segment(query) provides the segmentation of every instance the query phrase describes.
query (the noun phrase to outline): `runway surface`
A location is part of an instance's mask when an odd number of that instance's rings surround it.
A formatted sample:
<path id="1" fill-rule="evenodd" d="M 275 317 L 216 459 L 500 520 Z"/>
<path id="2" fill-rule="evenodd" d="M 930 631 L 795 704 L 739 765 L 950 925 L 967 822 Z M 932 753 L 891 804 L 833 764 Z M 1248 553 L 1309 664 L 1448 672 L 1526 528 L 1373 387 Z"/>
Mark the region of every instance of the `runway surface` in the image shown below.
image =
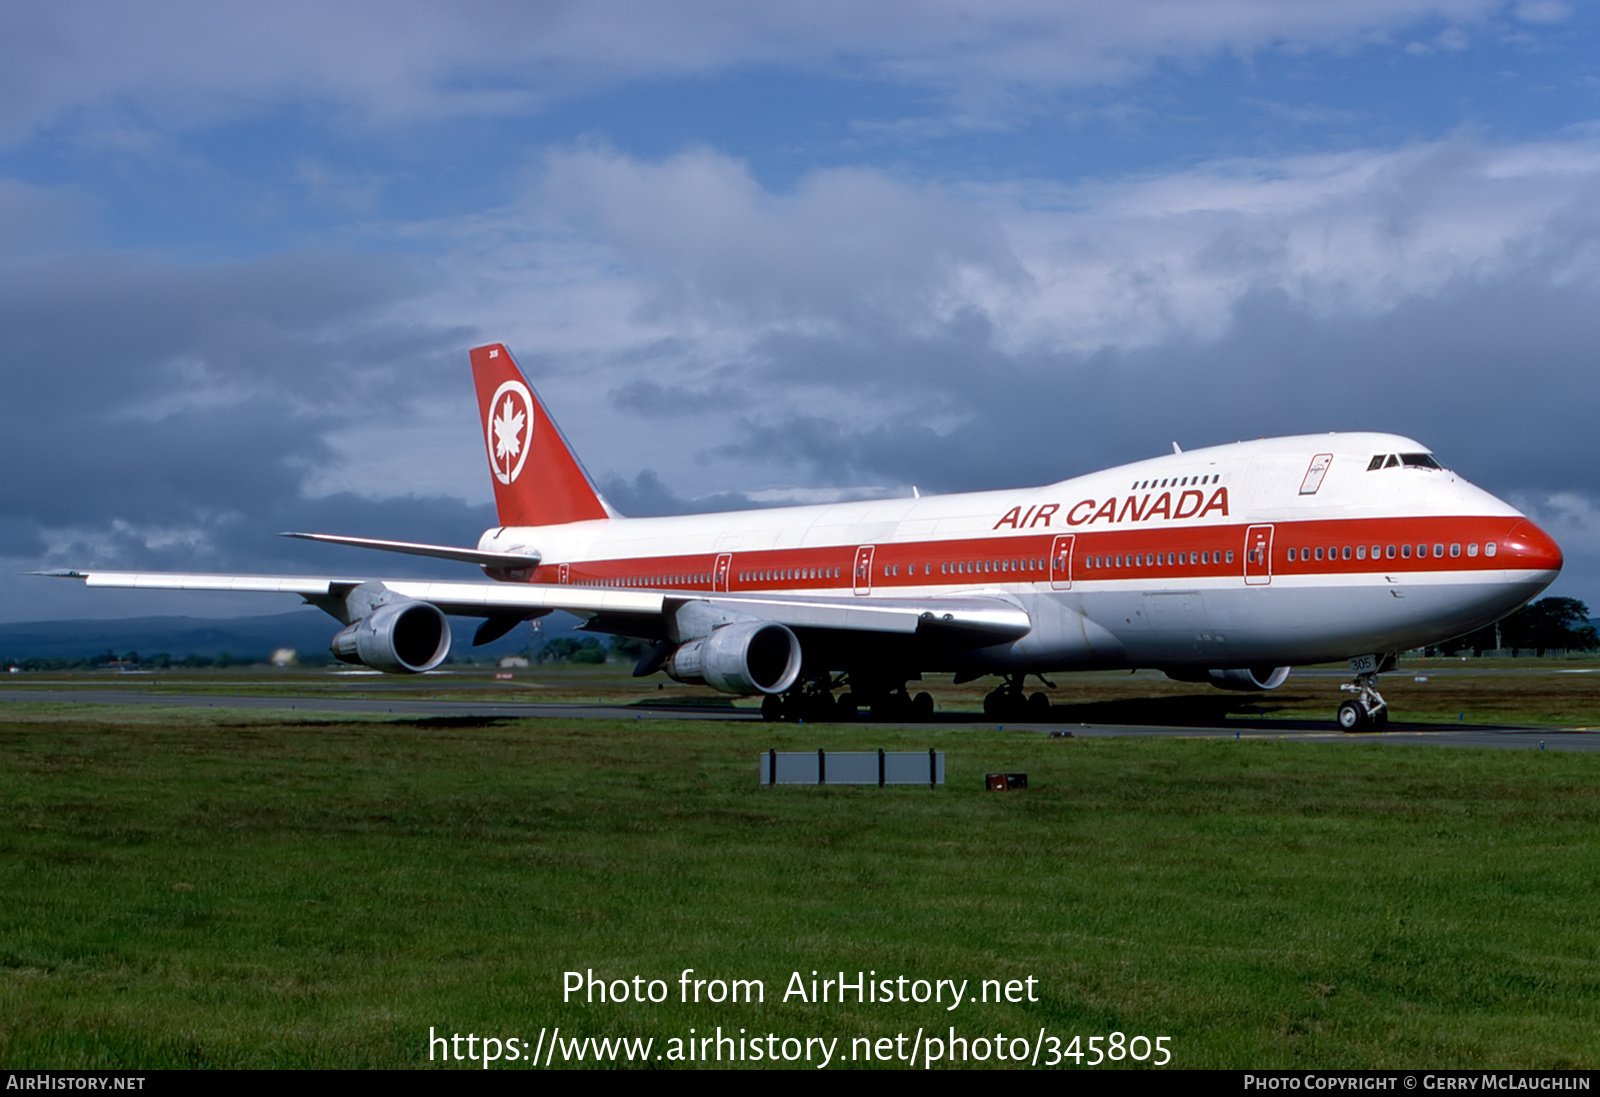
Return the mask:
<path id="1" fill-rule="evenodd" d="M 46 688 L 0 690 L 0 703 L 32 703 L 238 709 L 333 714 L 387 715 L 423 719 L 527 719 L 708 720 L 760 723 L 757 712 L 725 706 L 568 704 L 516 702 L 420 700 L 400 697 L 377 699 L 198 694 L 146 693 L 134 689 Z M 991 728 L 1079 737 L 1150 736 L 1288 740 L 1309 742 L 1364 743 L 1544 750 L 1600 750 L 1600 729 L 1580 728 L 1495 726 L 1462 727 L 1395 722 L 1382 733 L 1342 734 L 1330 722 L 1238 718 L 1208 726 L 1180 726 L 990 721 L 975 713 L 941 713 L 929 726 Z"/>

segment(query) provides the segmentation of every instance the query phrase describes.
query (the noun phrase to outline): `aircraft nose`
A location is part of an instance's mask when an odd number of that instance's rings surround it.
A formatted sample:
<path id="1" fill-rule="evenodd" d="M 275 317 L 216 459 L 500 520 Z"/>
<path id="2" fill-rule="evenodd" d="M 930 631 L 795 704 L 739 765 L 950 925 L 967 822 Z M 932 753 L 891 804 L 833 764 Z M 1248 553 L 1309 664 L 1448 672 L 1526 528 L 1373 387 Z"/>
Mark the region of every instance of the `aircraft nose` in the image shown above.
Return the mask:
<path id="1" fill-rule="evenodd" d="M 1517 523 L 1509 532 L 1502 547 L 1502 552 L 1508 554 L 1510 558 L 1503 566 L 1521 569 L 1559 572 L 1564 564 L 1564 557 L 1561 549 L 1553 539 L 1532 521 L 1524 520 Z"/>

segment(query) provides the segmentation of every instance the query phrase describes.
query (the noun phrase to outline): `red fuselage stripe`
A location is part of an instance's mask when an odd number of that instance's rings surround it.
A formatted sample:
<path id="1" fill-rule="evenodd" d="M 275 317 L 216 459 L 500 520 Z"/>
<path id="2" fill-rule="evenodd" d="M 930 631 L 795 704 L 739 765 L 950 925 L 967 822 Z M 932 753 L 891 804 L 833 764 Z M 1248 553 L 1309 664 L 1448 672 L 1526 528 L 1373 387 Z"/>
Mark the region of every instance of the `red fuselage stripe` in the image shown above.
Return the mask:
<path id="1" fill-rule="evenodd" d="M 1330 520 L 1074 532 L 1067 535 L 1038 533 L 958 540 L 883 543 L 873 546 L 870 581 L 871 589 L 1063 581 L 1079 584 L 1134 578 L 1237 578 L 1247 573 L 1275 576 L 1482 571 L 1561 566 L 1542 545 L 1507 541 L 1520 516 Z M 859 545 L 578 561 L 540 566 L 526 581 L 558 584 L 565 567 L 567 584 L 662 589 L 752 591 L 855 589 L 869 585 L 855 574 Z M 1262 542 L 1259 531 L 1270 530 L 1270 547 L 1259 561 L 1252 556 Z M 724 582 L 717 571 L 722 557 L 728 575 Z"/>

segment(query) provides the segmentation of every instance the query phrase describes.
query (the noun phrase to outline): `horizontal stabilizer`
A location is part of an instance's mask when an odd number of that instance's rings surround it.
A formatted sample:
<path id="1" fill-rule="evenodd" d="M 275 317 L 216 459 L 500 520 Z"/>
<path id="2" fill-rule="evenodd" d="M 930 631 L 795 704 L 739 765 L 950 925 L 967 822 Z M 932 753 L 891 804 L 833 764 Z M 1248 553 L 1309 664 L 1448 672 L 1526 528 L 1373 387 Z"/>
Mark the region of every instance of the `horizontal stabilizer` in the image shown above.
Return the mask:
<path id="1" fill-rule="evenodd" d="M 511 569 L 536 567 L 542 558 L 536 553 L 518 553 L 491 551 L 467 548 L 314 533 L 284 532 L 281 536 L 370 549 L 473 563 L 481 566 Z"/>

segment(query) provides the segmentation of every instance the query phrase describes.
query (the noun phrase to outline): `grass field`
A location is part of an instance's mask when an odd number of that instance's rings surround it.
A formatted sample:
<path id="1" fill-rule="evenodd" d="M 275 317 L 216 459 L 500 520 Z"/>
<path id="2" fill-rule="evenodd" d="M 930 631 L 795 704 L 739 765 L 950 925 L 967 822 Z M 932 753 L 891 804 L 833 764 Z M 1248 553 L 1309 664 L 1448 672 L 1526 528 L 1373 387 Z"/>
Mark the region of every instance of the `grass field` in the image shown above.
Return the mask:
<path id="1" fill-rule="evenodd" d="M 1191 739 L 1059 739 L 986 730 L 602 721 L 341 721 L 216 710 L 54 708 L 11 704 L 0 710 L 0 1064 L 8 1067 L 425 1066 L 428 1029 L 528 1039 L 557 1024 L 570 1036 L 676 1036 L 716 1029 L 843 1038 L 955 1028 L 960 1035 L 1169 1035 L 1174 1067 L 1595 1066 L 1600 1063 L 1600 844 L 1600 754 Z M 941 749 L 950 781 L 944 788 L 758 788 L 755 754 L 778 749 Z M 969 980 L 1037 978 L 1039 1002 L 939 1006 L 781 1002 L 792 971 Z M 563 1004 L 561 973 L 592 968 L 608 977 L 662 978 L 674 991 L 664 1005 Z M 680 970 L 766 982 L 764 1006 L 676 1003 Z M 1026 770 L 1027 792 L 984 793 L 983 773 Z"/>

